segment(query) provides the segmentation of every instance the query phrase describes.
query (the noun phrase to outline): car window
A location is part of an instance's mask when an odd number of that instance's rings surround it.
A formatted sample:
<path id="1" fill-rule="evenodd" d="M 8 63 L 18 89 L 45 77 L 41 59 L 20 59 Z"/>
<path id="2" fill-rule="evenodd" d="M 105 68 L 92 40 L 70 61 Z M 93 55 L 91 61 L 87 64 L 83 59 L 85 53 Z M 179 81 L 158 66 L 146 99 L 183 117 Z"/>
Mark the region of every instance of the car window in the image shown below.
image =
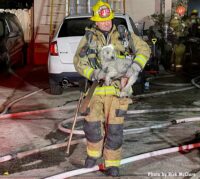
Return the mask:
<path id="1" fill-rule="evenodd" d="M 78 19 L 65 19 L 63 24 L 62 25 L 62 26 L 58 35 L 58 37 L 62 37 L 75 36 L 83 36 L 85 33 L 85 28 L 88 27 L 92 27 L 90 26 L 94 23 L 88 18 L 80 18 Z"/>
<path id="2" fill-rule="evenodd" d="M 4 24 L 2 20 L 0 20 L 0 37 L 3 37 L 5 33 L 4 30 Z"/>
<path id="3" fill-rule="evenodd" d="M 60 31 L 58 35 L 58 37 L 62 37 L 77 36 L 83 36 L 85 33 L 85 28 L 87 27 L 91 27 L 93 23 L 89 18 L 80 18 L 78 19 L 65 19 L 61 27 Z M 114 18 L 113 22 L 117 27 L 120 24 L 122 24 L 126 26 L 127 28 L 127 24 L 125 19 L 123 18 Z"/>

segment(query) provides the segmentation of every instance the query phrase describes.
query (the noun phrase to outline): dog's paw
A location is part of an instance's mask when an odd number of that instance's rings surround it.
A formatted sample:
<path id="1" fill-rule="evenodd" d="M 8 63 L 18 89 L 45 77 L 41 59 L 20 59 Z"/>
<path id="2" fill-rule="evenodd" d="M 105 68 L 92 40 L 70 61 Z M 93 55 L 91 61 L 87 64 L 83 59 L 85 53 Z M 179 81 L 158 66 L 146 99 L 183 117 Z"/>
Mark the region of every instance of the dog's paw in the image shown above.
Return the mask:
<path id="1" fill-rule="evenodd" d="M 111 82 L 109 79 L 109 81 L 105 81 L 105 85 L 108 86 L 112 83 Z"/>
<path id="2" fill-rule="evenodd" d="M 128 93 L 132 92 L 131 87 L 127 85 L 121 90 L 124 92 Z"/>
<path id="3" fill-rule="evenodd" d="M 111 84 L 111 79 L 107 76 L 106 75 L 105 81 L 105 85 L 108 86 Z"/>
<path id="4" fill-rule="evenodd" d="M 133 89 L 127 86 L 126 86 L 121 90 L 120 95 L 120 97 L 128 97 L 132 96 L 133 91 L 131 90 Z"/>
<path id="5" fill-rule="evenodd" d="M 127 93 L 123 91 L 120 92 L 120 97 L 127 97 Z"/>

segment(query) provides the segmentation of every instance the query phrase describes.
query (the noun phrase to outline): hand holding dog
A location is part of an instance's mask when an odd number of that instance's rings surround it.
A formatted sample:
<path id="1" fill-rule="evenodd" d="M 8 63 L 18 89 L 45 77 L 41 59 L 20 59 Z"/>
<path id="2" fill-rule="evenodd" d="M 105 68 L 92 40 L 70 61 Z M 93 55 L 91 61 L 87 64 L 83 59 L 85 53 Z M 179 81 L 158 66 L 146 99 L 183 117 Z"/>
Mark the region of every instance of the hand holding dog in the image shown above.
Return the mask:
<path id="1" fill-rule="evenodd" d="M 128 78 L 132 77 L 133 81 L 132 80 L 133 84 L 137 81 L 140 70 L 141 72 L 141 67 L 136 63 L 134 63 L 130 66 L 132 67 L 128 69 L 126 75 Z"/>
<path id="2" fill-rule="evenodd" d="M 121 84 L 121 89 L 122 89 L 127 85 L 129 78 L 125 77 L 122 77 L 120 82 Z"/>
<path id="3" fill-rule="evenodd" d="M 132 91 L 131 89 L 133 84 L 137 81 L 140 70 L 141 72 L 141 68 L 138 64 L 134 63 L 133 63 L 129 69 L 127 71 L 125 80 L 124 78 L 121 79 L 121 83 L 122 89 L 120 93 L 120 97 L 123 97 L 132 95 Z"/>
<path id="4" fill-rule="evenodd" d="M 104 80 L 106 76 L 106 74 L 103 70 L 99 69 L 95 69 L 92 76 L 92 81 L 97 80 L 97 81 Z"/>

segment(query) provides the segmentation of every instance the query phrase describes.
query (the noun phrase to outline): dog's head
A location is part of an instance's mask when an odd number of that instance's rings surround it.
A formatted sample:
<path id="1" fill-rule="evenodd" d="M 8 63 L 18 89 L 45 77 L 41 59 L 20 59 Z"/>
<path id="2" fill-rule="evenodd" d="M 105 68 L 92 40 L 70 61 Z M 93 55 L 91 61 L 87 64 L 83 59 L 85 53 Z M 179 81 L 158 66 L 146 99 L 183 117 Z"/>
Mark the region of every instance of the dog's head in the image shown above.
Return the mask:
<path id="1" fill-rule="evenodd" d="M 114 46 L 110 44 L 111 45 L 109 45 L 102 47 L 102 48 L 99 53 L 99 57 L 102 62 L 107 61 L 112 61 L 116 59 Z"/>

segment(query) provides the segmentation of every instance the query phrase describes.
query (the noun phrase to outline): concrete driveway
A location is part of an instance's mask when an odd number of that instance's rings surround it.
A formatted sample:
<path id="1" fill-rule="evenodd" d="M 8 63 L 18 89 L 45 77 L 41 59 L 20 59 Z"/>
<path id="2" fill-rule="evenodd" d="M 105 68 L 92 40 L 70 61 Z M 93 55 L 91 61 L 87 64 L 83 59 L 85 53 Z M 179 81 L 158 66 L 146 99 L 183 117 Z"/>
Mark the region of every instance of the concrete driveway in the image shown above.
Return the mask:
<path id="1" fill-rule="evenodd" d="M 77 87 L 73 87 L 66 89 L 62 95 L 54 96 L 49 94 L 47 68 L 44 66 L 25 67 L 24 69 L 16 69 L 15 73 L 0 75 L 0 104 L 1 108 L 0 123 L 0 157 L 7 156 L 12 156 L 12 160 L 6 161 L 0 163 L 0 178 L 42 178 L 82 167 L 86 154 L 85 143 L 79 143 L 72 146 L 70 156 L 65 155 L 66 147 L 62 147 L 57 149 L 39 152 L 29 156 L 19 158 L 17 154 L 36 149 L 41 149 L 47 146 L 65 143 L 69 135 L 58 130 L 58 125 L 63 121 L 73 119 L 74 111 L 76 105 L 76 101 L 80 95 Z M 198 87 L 185 91 L 150 97 L 138 98 L 134 104 L 130 105 L 129 111 L 153 109 L 175 109 L 167 112 L 152 112 L 136 114 L 130 114 L 126 116 L 125 129 L 140 128 L 164 124 L 173 120 L 191 117 L 199 117 L 200 95 Z M 121 178 L 134 178 L 138 179 L 151 178 L 200 178 L 200 154 L 198 149 L 190 151 L 178 152 L 162 155 L 134 162 L 121 166 Z M 123 158 L 126 158 L 153 151 L 193 143 L 199 142 L 200 122 L 188 122 L 163 128 L 147 130 L 139 133 L 132 133 L 124 136 L 123 154 Z M 158 86 L 158 84 L 181 84 L 189 83 L 189 79 L 179 74 L 165 78 L 165 77 L 153 80 L 150 84 L 150 89 L 144 94 L 161 91 L 172 90 L 185 87 L 165 85 Z M 100 171 L 74 177 L 75 178 L 108 178 Z M 76 126 L 77 130 L 82 128 L 82 121 L 79 121 Z M 73 139 L 80 139 L 82 136 L 73 135 Z M 190 108 L 198 111 L 185 111 Z M 71 123 L 66 122 L 66 126 L 71 126 Z M 35 113 L 31 111 L 40 111 Z M 24 98 L 21 100 L 17 99 Z"/>

